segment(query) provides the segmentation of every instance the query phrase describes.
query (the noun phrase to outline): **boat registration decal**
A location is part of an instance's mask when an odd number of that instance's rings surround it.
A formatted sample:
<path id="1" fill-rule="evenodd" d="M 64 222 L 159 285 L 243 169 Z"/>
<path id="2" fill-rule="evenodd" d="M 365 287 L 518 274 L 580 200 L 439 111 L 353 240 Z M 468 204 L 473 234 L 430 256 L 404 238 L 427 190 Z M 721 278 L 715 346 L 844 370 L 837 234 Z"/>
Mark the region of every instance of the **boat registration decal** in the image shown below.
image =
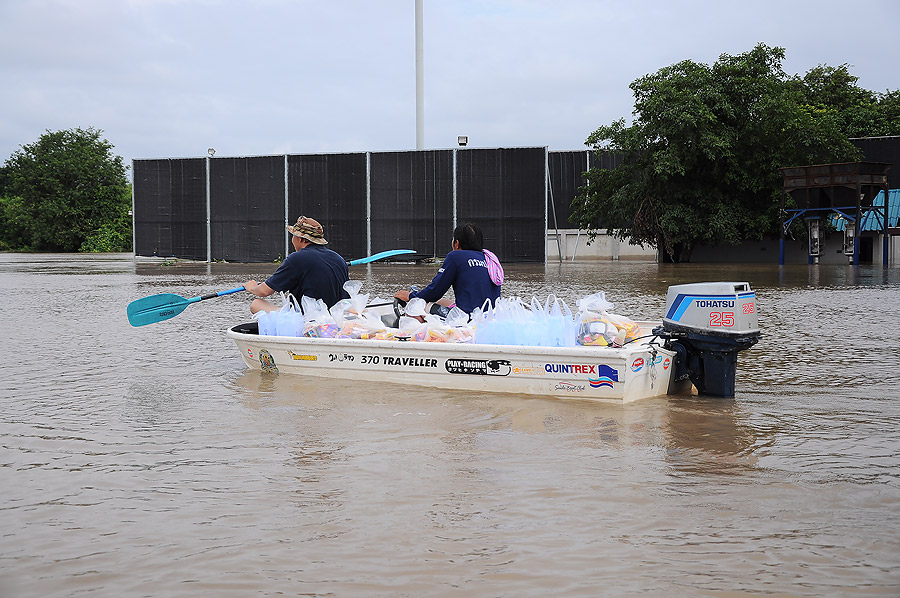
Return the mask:
<path id="1" fill-rule="evenodd" d="M 637 372 L 641 370 L 643 368 L 644 364 L 644 359 L 639 357 L 640 358 L 635 359 L 632 364 L 631 367 L 632 371 Z"/>
<path id="2" fill-rule="evenodd" d="M 306 361 L 317 361 L 318 357 L 315 355 L 298 354 L 293 352 L 289 350 L 288 352 L 293 360 Z"/>
<path id="3" fill-rule="evenodd" d="M 447 372 L 454 374 L 508 376 L 512 370 L 511 362 L 506 360 L 485 360 L 463 359 L 448 359 L 445 363 L 445 368 Z"/>
<path id="4" fill-rule="evenodd" d="M 274 359 L 267 349 L 261 349 L 259 352 L 259 360 L 261 365 L 261 369 L 265 372 L 278 372 L 278 370 Z"/>

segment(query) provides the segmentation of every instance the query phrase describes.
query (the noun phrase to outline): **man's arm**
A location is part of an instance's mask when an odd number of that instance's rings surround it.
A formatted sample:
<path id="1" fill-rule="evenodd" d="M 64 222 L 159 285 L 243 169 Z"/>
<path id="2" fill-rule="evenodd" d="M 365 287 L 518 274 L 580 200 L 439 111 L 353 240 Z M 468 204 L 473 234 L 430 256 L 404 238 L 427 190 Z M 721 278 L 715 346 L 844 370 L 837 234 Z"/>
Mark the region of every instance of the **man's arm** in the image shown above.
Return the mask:
<path id="1" fill-rule="evenodd" d="M 266 297 L 272 295 L 275 291 L 265 283 L 258 283 L 254 280 L 249 280 L 244 284 L 244 289 L 254 295 L 260 297 Z"/>
<path id="2" fill-rule="evenodd" d="M 458 267 L 457 260 L 448 257 L 450 259 L 445 258 L 442 267 L 435 276 L 430 284 L 426 288 L 409 294 L 412 297 L 418 297 L 433 302 L 439 300 L 450 288 L 455 280 Z"/>

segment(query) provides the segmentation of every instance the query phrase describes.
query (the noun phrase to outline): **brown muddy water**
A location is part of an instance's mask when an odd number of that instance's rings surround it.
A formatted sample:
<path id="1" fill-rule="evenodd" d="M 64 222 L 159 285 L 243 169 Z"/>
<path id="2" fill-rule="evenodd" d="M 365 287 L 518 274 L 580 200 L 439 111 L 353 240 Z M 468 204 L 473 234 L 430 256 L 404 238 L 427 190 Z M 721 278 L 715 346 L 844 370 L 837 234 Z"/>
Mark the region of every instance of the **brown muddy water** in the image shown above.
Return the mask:
<path id="1" fill-rule="evenodd" d="M 264 279 L 275 266 L 138 262 L 128 255 L 0 255 L 4 360 L 0 393 L 0 597 L 60 596 L 623 596 L 899 596 L 900 581 L 900 269 L 837 266 L 597 264 L 509 265 L 504 294 L 528 297 L 555 291 L 572 305 L 578 297 L 603 289 L 620 314 L 660 319 L 668 285 L 709 280 L 748 281 L 757 292 L 762 341 L 740 358 L 734 400 L 671 396 L 623 406 L 515 395 L 481 394 L 247 371 L 225 328 L 248 319 L 249 297 L 242 293 L 195 304 L 172 320 L 140 328 L 129 327 L 124 308 L 130 300 L 166 291 L 189 297 L 239 286 L 248 277 Z M 434 266 L 380 264 L 352 269 L 366 291 L 387 296 L 402 285 L 428 283 Z"/>

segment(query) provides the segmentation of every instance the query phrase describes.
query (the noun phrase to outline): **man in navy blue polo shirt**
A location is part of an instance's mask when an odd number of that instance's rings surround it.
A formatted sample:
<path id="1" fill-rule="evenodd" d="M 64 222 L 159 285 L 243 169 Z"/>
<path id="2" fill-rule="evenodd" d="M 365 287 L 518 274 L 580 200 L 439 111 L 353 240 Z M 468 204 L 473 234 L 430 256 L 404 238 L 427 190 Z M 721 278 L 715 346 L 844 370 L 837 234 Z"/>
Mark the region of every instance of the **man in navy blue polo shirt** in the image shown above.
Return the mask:
<path id="1" fill-rule="evenodd" d="M 252 313 L 263 311 L 273 311 L 281 308 L 262 298 L 279 291 L 289 291 L 299 301 L 304 296 L 316 299 L 322 299 L 329 308 L 342 299 L 350 297 L 342 286 L 350 279 L 347 264 L 342 256 L 327 248 L 322 225 L 314 219 L 301 216 L 294 225 L 285 227 L 292 235 L 292 243 L 295 250 L 282 263 L 273 275 L 262 284 L 250 279 L 244 286 L 245 290 L 259 297 L 251 303 L 250 309 Z"/>

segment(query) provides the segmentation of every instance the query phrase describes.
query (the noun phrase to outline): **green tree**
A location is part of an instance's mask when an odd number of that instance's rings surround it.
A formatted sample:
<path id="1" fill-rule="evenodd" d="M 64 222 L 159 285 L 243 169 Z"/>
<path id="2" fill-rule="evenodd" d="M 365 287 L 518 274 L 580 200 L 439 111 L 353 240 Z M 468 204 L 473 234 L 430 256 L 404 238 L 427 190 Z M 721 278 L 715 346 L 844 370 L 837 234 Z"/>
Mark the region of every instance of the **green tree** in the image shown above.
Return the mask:
<path id="1" fill-rule="evenodd" d="M 803 78 L 795 77 L 793 82 L 800 90 L 808 104 L 818 110 L 827 111 L 847 136 L 853 138 L 862 137 L 896 135 L 900 134 L 900 96 L 897 91 L 878 93 L 861 88 L 858 84 L 858 78 L 850 73 L 848 63 L 835 67 L 821 65 L 809 70 Z"/>
<path id="2" fill-rule="evenodd" d="M 805 98 L 802 85 L 783 72 L 784 49 L 759 44 L 751 51 L 735 56 L 724 54 L 712 66 L 685 60 L 634 81 L 630 86 L 635 96 L 634 121 L 629 127 L 623 119 L 597 129 L 586 141 L 595 151 L 614 151 L 624 154 L 624 164 L 613 170 L 590 169 L 586 174 L 586 182 L 573 202 L 573 218 L 593 236 L 604 227 L 617 237 L 660 248 L 674 261 L 688 261 L 694 245 L 736 244 L 746 239 L 759 239 L 777 232 L 781 184 L 780 167 L 857 159 L 860 152 L 849 142 L 834 111 L 810 104 Z"/>
<path id="3" fill-rule="evenodd" d="M 122 158 L 113 153 L 113 146 L 100 136 L 103 132 L 92 128 L 84 129 L 76 128 L 57 132 L 46 131 L 36 142 L 23 146 L 7 160 L 0 176 L 3 185 L 0 215 L 5 248 L 44 251 L 123 251 L 131 248 L 131 221 L 127 215 L 131 205 L 130 190 Z"/>

